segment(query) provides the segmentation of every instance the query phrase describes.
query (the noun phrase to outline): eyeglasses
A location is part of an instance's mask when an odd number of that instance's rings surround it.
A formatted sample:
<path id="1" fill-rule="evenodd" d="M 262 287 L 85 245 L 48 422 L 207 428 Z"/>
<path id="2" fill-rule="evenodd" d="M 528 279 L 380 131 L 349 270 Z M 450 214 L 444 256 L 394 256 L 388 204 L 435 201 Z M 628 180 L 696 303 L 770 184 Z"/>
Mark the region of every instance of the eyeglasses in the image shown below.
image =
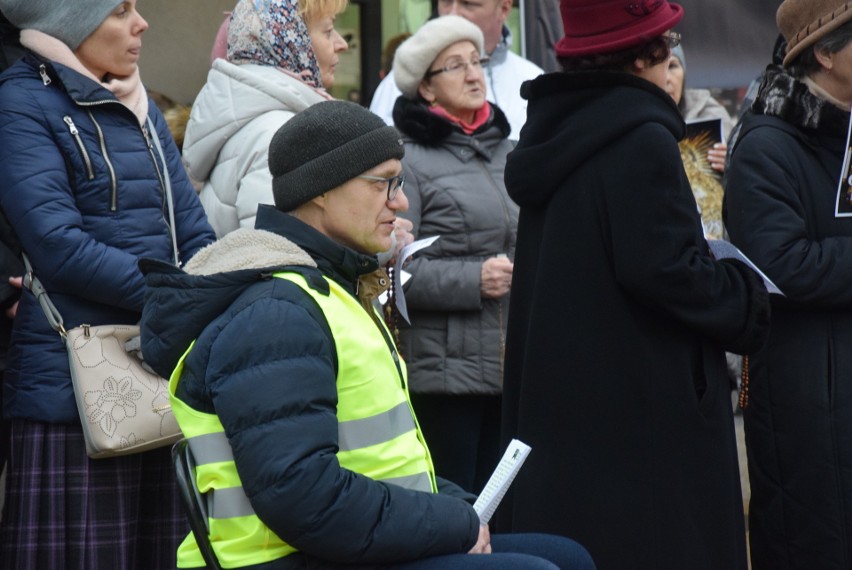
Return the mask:
<path id="1" fill-rule="evenodd" d="M 676 47 L 681 43 L 682 36 L 680 33 L 672 32 L 668 32 L 670 33 L 660 36 L 665 40 L 667 46 L 670 50 Z"/>
<path id="2" fill-rule="evenodd" d="M 403 175 L 394 176 L 389 178 L 385 178 L 377 176 L 365 175 L 360 175 L 356 178 L 377 182 L 387 182 L 387 201 L 393 201 L 400 191 L 403 190 L 405 180 L 405 176 Z"/>
<path id="3" fill-rule="evenodd" d="M 468 62 L 462 61 L 460 60 L 451 62 L 443 67 L 435 70 L 430 70 L 425 74 L 425 78 L 430 78 L 441 73 L 447 73 L 453 75 L 466 74 L 469 66 L 475 69 L 478 69 L 487 64 L 490 58 L 486 57 L 476 58 Z"/>

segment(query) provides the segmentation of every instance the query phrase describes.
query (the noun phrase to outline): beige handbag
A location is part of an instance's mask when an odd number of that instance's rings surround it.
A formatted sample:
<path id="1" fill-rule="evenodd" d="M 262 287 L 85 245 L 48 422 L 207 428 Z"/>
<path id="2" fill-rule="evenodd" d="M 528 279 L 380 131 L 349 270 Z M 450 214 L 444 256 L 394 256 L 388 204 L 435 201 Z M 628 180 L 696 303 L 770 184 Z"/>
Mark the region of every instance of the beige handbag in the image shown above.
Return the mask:
<path id="1" fill-rule="evenodd" d="M 127 346 L 129 341 L 138 339 L 140 333 L 138 325 L 106 325 L 92 326 L 85 324 L 66 331 L 61 316 L 39 280 L 33 276 L 29 259 L 24 255 L 26 272 L 25 283 L 39 301 L 51 325 L 61 335 L 67 350 L 71 378 L 88 454 L 90 458 L 103 458 L 140 452 L 174 443 L 182 436 L 169 402 L 168 380 L 159 376 L 144 365 L 139 351 Z"/>
<path id="2" fill-rule="evenodd" d="M 172 444 L 181 438 L 182 434 L 171 410 L 167 380 L 159 376 L 145 365 L 138 349 L 134 349 L 140 333 L 138 325 L 83 325 L 65 331 L 62 317 L 33 271 L 29 260 L 24 253 L 25 274 L 24 285 L 35 295 L 51 325 L 62 337 L 68 353 L 70 372 L 77 406 L 81 421 L 88 456 L 92 458 L 104 458 L 141 452 Z M 174 226 L 174 210 L 169 176 L 166 168 L 164 177 L 175 263 L 178 262 L 177 244 Z M 157 135 L 149 119 L 150 135 L 160 154 L 165 169 L 166 163 Z"/>

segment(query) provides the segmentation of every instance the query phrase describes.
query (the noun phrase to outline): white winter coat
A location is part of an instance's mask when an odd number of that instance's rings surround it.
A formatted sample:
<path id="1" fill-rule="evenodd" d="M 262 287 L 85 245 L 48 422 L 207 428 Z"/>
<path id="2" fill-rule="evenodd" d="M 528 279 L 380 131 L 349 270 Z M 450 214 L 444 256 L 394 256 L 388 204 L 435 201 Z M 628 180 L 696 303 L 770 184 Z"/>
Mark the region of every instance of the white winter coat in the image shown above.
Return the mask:
<path id="1" fill-rule="evenodd" d="M 306 84 L 294 76 L 274 67 L 251 64 L 235 65 L 222 59 L 216 59 L 209 73 L 207 81 L 195 101 L 185 135 L 183 153 L 190 175 L 203 185 L 199 195 L 210 222 L 219 238 L 240 227 L 253 228 L 258 203 L 273 204 L 271 175 L 268 169 L 268 146 L 276 130 L 297 113 L 316 103 L 331 98 L 328 94 Z"/>

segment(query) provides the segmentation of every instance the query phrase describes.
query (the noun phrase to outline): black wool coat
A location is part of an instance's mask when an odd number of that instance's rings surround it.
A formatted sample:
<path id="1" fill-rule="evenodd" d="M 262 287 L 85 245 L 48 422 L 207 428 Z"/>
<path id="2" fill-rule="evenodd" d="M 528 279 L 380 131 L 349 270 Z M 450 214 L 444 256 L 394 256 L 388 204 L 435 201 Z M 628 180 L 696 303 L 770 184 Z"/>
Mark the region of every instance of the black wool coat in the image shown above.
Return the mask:
<path id="1" fill-rule="evenodd" d="M 818 568 L 822 570 L 852 569 L 852 216 L 848 193 L 837 194 L 850 115 L 823 99 L 813 96 L 807 86 L 776 67 L 768 68 L 751 115 L 746 119 L 733 153 L 728 175 L 725 217 L 731 240 L 756 262 L 787 296 L 773 298 L 772 328 L 766 347 L 750 356 L 750 402 L 744 413 L 751 491 L 749 518 L 751 555 L 754 569 Z M 846 216 L 835 216 L 839 199 Z"/>
<path id="2" fill-rule="evenodd" d="M 527 122 L 506 167 L 506 189 L 521 208 L 508 329 L 504 391 L 504 437 L 517 437 L 533 447 L 500 519 L 501 530 L 551 532 L 567 535 L 587 547 L 600 570 L 646 569 L 711 570 L 746 568 L 745 532 L 730 392 L 723 351 L 751 351 L 762 344 L 768 324 L 768 297 L 756 274 L 739 263 L 711 259 L 677 145 L 686 127 L 666 92 L 629 73 L 597 72 L 548 74 L 524 85 L 523 92 L 529 101 Z"/>

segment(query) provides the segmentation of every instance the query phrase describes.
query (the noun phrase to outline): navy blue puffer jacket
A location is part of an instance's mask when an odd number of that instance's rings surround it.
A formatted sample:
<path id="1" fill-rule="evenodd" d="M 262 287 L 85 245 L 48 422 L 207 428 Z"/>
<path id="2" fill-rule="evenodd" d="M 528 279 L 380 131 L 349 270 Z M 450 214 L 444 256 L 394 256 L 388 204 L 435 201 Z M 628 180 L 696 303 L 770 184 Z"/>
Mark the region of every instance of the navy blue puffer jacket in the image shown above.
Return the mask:
<path id="1" fill-rule="evenodd" d="M 28 55 L 0 76 L 0 206 L 11 223 L 40 278 L 70 329 L 81 324 L 137 323 L 145 297 L 145 282 L 137 266 L 138 258 L 173 259 L 165 192 L 160 177 L 164 170 L 155 148 L 150 148 L 144 131 L 133 113 L 102 86 L 67 67 Z M 4 416 L 59 423 L 79 421 L 73 397 L 65 349 L 58 334 L 52 330 L 34 297 L 25 291 L 18 308 L 5 380 Z M 180 157 L 160 112 L 151 102 L 149 112 L 165 153 L 174 196 L 177 245 L 183 262 L 215 237 L 180 161 Z"/>

